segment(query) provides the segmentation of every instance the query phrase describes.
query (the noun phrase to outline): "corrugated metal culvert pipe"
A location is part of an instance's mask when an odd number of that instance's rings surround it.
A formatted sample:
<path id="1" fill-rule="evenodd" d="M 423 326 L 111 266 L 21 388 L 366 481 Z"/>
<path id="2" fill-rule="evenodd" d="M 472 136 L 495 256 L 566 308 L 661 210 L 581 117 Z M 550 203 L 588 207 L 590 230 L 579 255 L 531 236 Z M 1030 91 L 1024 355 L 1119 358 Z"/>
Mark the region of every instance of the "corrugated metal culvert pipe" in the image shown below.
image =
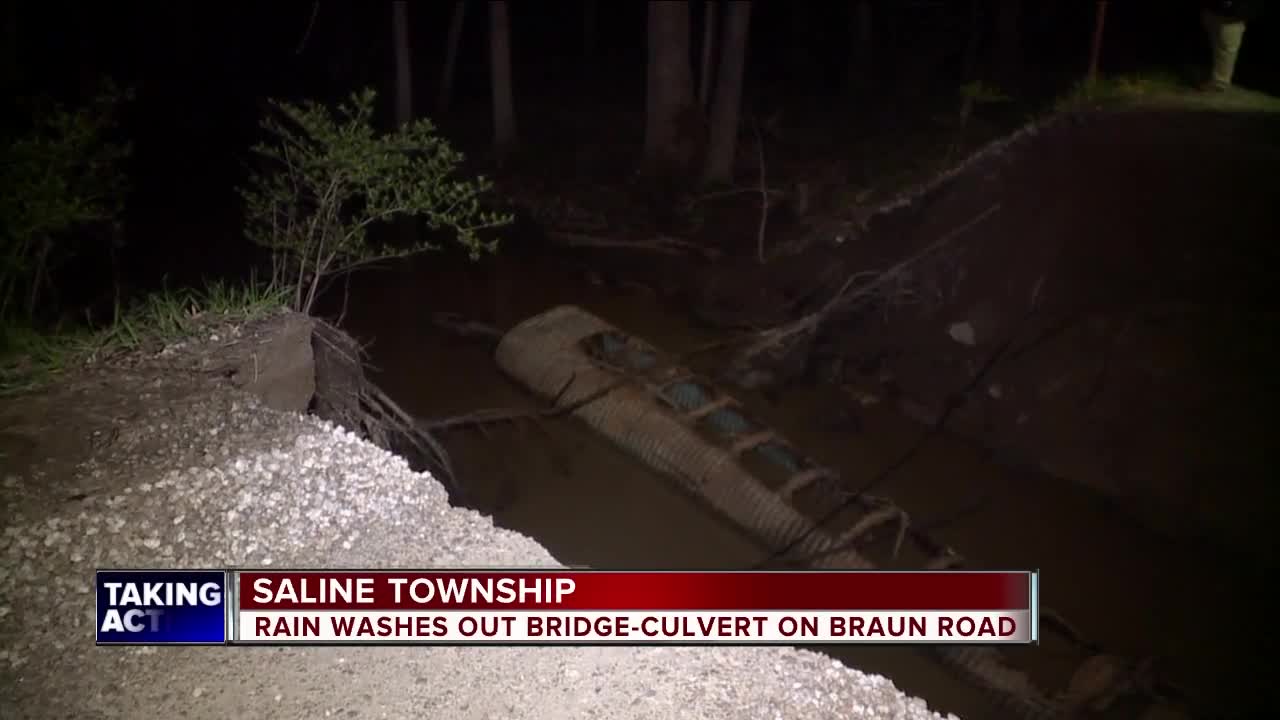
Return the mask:
<path id="1" fill-rule="evenodd" d="M 871 569 L 876 567 L 850 544 L 870 529 L 890 523 L 905 523 L 905 515 L 890 503 L 865 498 L 843 528 L 816 527 L 821 516 L 808 509 L 816 492 L 841 501 L 832 472 L 807 459 L 777 433 L 752 420 L 738 403 L 654 348 L 576 306 L 559 306 L 526 320 L 504 334 L 494 356 L 502 370 L 540 396 L 566 408 L 606 438 L 679 485 L 682 489 L 757 540 L 768 553 L 790 548 L 819 569 Z M 1025 673 L 1009 665 L 999 649 L 975 646 L 939 646 L 930 650 L 941 662 L 993 696 L 1004 711 L 1023 720 L 1056 720 L 1075 716 L 1079 703 L 1066 693 L 1052 697 L 1034 685 Z"/>

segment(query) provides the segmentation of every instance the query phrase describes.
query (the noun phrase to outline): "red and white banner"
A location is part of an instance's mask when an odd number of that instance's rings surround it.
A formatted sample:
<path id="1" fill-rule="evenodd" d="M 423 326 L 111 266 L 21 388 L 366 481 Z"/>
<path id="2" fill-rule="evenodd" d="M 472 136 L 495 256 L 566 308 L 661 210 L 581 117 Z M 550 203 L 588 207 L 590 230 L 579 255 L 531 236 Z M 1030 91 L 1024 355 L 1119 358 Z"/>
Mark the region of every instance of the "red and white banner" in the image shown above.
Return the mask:
<path id="1" fill-rule="evenodd" d="M 498 571 L 235 571 L 232 642 L 278 644 L 554 644 L 587 645 L 707 644 L 986 643 L 1024 644 L 1037 641 L 1037 574 L 1029 572 L 660 572 L 512 570 Z"/>

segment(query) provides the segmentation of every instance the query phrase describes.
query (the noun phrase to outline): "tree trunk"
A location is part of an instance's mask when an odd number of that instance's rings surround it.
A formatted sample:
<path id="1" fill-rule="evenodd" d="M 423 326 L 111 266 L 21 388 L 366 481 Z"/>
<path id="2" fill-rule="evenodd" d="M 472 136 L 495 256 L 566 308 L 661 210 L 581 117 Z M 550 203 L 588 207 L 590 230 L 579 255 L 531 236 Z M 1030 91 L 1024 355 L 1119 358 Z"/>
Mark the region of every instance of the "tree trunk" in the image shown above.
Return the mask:
<path id="1" fill-rule="evenodd" d="M 332 19 L 332 51 L 325 53 L 329 82 L 338 95 L 347 95 L 356 84 L 354 74 L 354 46 L 352 29 L 352 9 L 347 3 L 335 3 L 325 9 Z"/>
<path id="2" fill-rule="evenodd" d="M 713 74 L 714 44 L 716 33 L 717 20 L 716 3 L 712 0 L 704 0 L 704 22 L 700 69 L 699 96 L 698 100 L 700 107 L 707 109 L 710 103 Z"/>
<path id="3" fill-rule="evenodd" d="M 849 23 L 849 64 L 847 76 L 847 82 L 850 89 L 860 88 L 864 89 L 868 87 L 874 77 L 874 64 L 873 5 L 871 0 L 853 0 L 850 8 Z"/>
<path id="4" fill-rule="evenodd" d="M 690 143 L 689 122 L 697 116 L 690 62 L 690 28 L 688 3 L 681 0 L 656 0 L 648 3 L 648 33 L 645 143 L 644 148 L 646 170 L 652 174 L 667 174 L 687 171 L 693 159 L 695 145 Z"/>
<path id="5" fill-rule="evenodd" d="M 466 0 L 456 0 L 452 13 L 446 43 L 446 57 L 441 73 L 436 102 L 436 113 L 438 117 L 444 117 L 448 112 L 451 104 L 458 51 L 465 14 Z"/>
<path id="6" fill-rule="evenodd" d="M 904 76 L 904 59 L 908 53 L 905 47 L 905 39 L 903 29 L 902 9 L 895 3 L 876 3 L 877 15 L 877 32 L 880 38 L 879 48 L 884 50 L 878 56 L 880 61 L 875 69 L 877 73 L 877 80 L 887 84 L 892 90 L 891 96 L 895 101 L 901 97 L 901 82 Z"/>
<path id="7" fill-rule="evenodd" d="M 787 32 L 790 40 L 785 62 L 786 67 L 794 81 L 808 83 L 812 80 L 813 57 L 811 49 L 811 16 L 812 6 L 805 2 L 793 2 L 787 6 Z"/>
<path id="8" fill-rule="evenodd" d="M 963 84 L 975 81 L 979 76 L 978 68 L 979 52 L 982 45 L 983 33 L 983 0 L 970 0 L 970 13 L 967 40 L 962 62 L 961 72 Z"/>
<path id="9" fill-rule="evenodd" d="M 1025 7 L 1024 36 L 1024 61 L 1038 62 L 1057 58 L 1064 50 L 1062 34 L 1059 30 L 1070 17 L 1078 3 L 1061 0 L 1042 0 Z M 1066 47 L 1075 47 L 1074 41 Z"/>
<path id="10" fill-rule="evenodd" d="M 512 85 L 508 4 L 505 0 L 493 0 L 489 3 L 490 15 L 490 60 L 494 131 L 494 150 L 497 158 L 502 161 L 515 145 L 517 134 Z"/>
<path id="11" fill-rule="evenodd" d="M 1096 3 L 1095 20 L 1095 26 L 1092 41 L 1087 79 L 1088 85 L 1093 85 L 1097 79 L 1104 32 L 1107 4 L 1107 0 L 1100 0 Z"/>
<path id="12" fill-rule="evenodd" d="M 1 85 L 13 95 L 17 95 L 20 76 L 20 65 L 18 3 L 7 3 L 3 11 L 4 15 L 3 42 L 4 43 L 2 76 L 0 79 Z"/>
<path id="13" fill-rule="evenodd" d="M 1022 0 L 1001 0 L 997 16 L 997 42 L 995 56 L 995 62 L 998 75 L 1006 80 L 1012 78 L 1019 72 L 1022 61 L 1022 35 L 1020 30 L 1022 11 Z"/>
<path id="14" fill-rule="evenodd" d="M 703 176 L 703 183 L 731 182 L 734 156 L 738 140 L 739 118 L 751 12 L 752 6 L 750 0 L 731 0 L 728 5 L 719 75 L 711 117 L 709 145 Z"/>
<path id="15" fill-rule="evenodd" d="M 393 11 L 393 41 L 395 56 L 396 76 L 395 118 L 397 127 L 403 127 L 413 121 L 412 81 L 407 8 L 408 4 L 406 0 L 395 0 L 392 5 Z M 416 223 L 411 216 L 402 216 L 395 221 L 395 228 L 401 242 L 407 245 L 414 241 L 416 233 Z M 316 286 L 312 285 L 313 293 Z M 311 299 L 306 304 L 310 305 Z"/>
<path id="16" fill-rule="evenodd" d="M 966 87 L 978 80 L 978 52 L 981 45 L 983 24 L 982 19 L 983 0 L 970 0 L 970 16 L 967 42 L 962 65 L 962 82 Z M 962 97 L 959 118 L 960 131 L 963 131 L 972 112 L 974 101 L 974 92 L 964 91 Z"/>
<path id="17" fill-rule="evenodd" d="M 412 83 L 407 11 L 407 0 L 395 0 L 392 5 L 393 9 L 393 43 L 395 55 L 396 73 L 396 119 L 397 125 L 403 126 L 413 119 L 412 98 Z"/>
<path id="18" fill-rule="evenodd" d="M 590 59 L 596 55 L 598 20 L 598 5 L 597 0 L 586 0 L 583 15 L 583 53 L 585 58 Z"/>

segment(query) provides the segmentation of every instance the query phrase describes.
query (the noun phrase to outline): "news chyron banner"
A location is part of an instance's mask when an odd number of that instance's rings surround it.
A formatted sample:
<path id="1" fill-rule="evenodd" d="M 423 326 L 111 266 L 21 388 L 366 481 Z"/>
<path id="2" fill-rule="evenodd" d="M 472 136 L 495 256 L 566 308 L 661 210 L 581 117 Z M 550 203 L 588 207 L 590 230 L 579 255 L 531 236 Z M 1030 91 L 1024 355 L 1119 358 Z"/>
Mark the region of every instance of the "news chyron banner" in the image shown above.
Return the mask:
<path id="1" fill-rule="evenodd" d="M 97 644 L 371 645 L 378 644 L 468 645 L 585 645 L 956 644 L 1027 644 L 1038 642 L 1038 574 L 1034 572 L 955 572 L 787 571 L 735 572 L 543 570 L 303 571 L 230 570 L 176 571 L 99 571 L 97 575 Z"/>
<path id="2" fill-rule="evenodd" d="M 183 645 L 188 644 L 226 644 L 230 638 L 227 633 L 230 618 L 227 591 L 232 573 L 225 570 L 167 570 L 111 571 L 99 570 L 96 574 L 97 644 Z"/>

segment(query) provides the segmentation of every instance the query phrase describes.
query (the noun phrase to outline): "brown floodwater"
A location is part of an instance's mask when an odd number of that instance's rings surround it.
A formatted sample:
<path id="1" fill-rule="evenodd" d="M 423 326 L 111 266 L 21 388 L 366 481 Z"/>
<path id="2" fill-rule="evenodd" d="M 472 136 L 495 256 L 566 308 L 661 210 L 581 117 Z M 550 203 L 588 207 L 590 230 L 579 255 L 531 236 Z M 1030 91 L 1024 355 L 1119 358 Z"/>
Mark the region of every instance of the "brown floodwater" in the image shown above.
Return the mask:
<path id="1" fill-rule="evenodd" d="M 1160 657 L 1171 675 L 1225 716 L 1254 689 L 1236 644 L 1252 634 L 1246 604 L 1247 572 L 1207 549 L 1177 546 L 1145 532 L 1110 503 L 1073 483 L 1000 465 L 974 443 L 944 434 L 933 437 L 915 458 L 875 490 L 900 504 L 918 524 L 946 520 L 932 532 L 977 567 L 1042 571 L 1042 602 L 1073 622 L 1082 633 L 1114 653 Z M 564 260 L 511 253 L 470 264 L 432 254 L 389 269 L 363 273 L 352 280 L 345 325 L 369 346 L 376 381 L 407 410 L 422 418 L 441 418 L 485 408 L 531 408 L 538 401 L 497 369 L 487 345 L 454 337 L 430 324 L 432 312 L 455 312 L 502 329 L 564 302 L 577 305 L 677 356 L 717 337 L 650 293 L 602 288 Z M 763 559 L 759 547 L 636 461 L 571 418 L 453 430 L 443 437 L 471 503 L 503 526 L 535 538 L 562 562 L 602 568 L 743 568 Z M 923 437 L 924 427 L 887 409 L 861 410 L 860 429 L 830 430 L 831 392 L 802 385 L 768 399 L 742 390 L 733 394 L 812 456 L 859 484 L 875 475 Z M 915 648 L 859 647 L 823 650 L 854 667 L 889 676 L 903 691 L 926 698 L 932 707 L 968 718 L 998 717 L 975 690 L 954 679 Z M 1050 642 L 1016 653 L 1038 677 L 1062 679 L 1077 655 Z M 1119 708 L 1110 717 L 1134 717 L 1133 708 Z"/>

